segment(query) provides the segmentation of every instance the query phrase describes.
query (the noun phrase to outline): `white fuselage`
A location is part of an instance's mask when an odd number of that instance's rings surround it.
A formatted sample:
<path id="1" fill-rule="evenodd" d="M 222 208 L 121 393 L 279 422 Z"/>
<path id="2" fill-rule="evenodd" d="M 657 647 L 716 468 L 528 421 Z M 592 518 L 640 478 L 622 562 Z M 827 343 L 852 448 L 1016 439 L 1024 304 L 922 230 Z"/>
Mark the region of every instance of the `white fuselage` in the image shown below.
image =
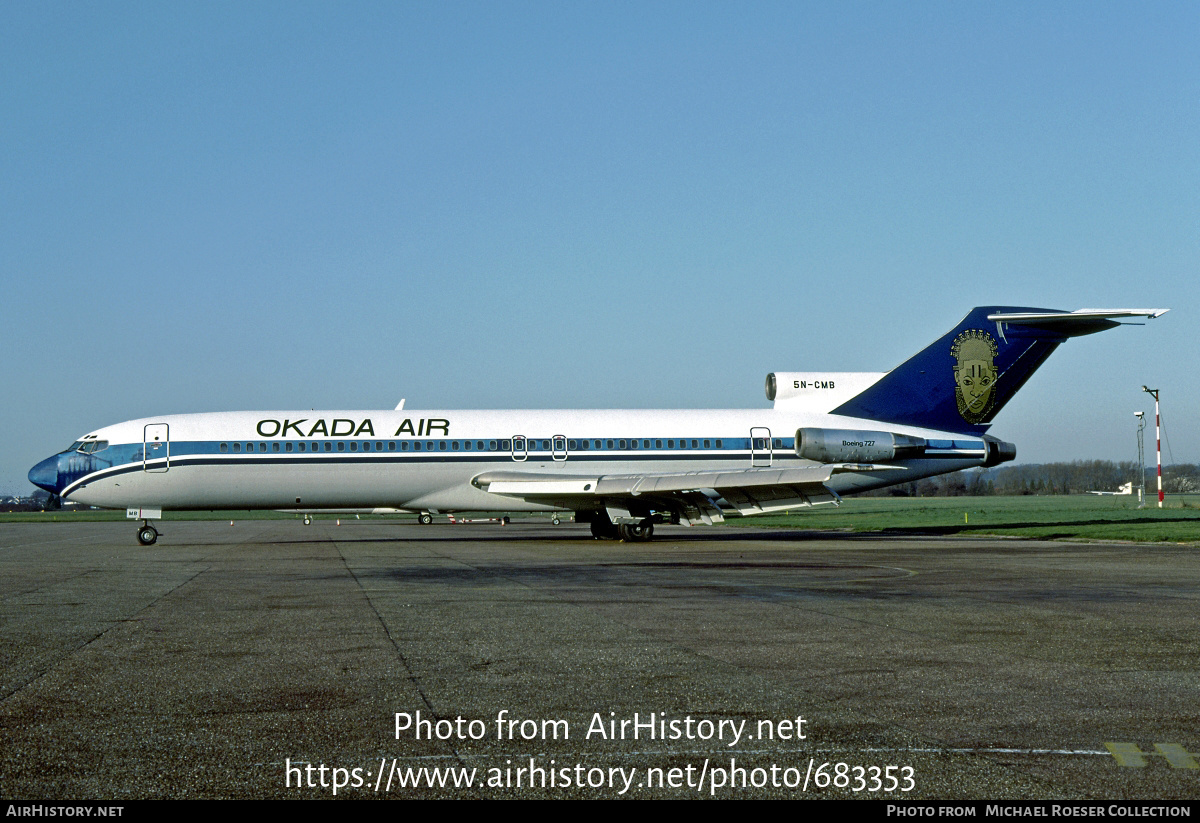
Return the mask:
<path id="1" fill-rule="evenodd" d="M 795 430 L 808 426 L 835 429 L 879 430 L 881 423 L 790 408 L 735 410 L 271 411 L 169 415 L 125 422 L 89 433 L 81 442 L 106 441 L 108 446 L 90 453 L 63 453 L 59 465 L 63 498 L 91 505 L 116 508 L 145 507 L 168 509 L 299 509 L 388 507 L 432 511 L 533 511 L 556 507 L 486 492 L 471 482 L 486 472 L 561 473 L 564 477 L 814 466 L 795 454 Z M 861 491 L 984 464 L 987 449 L 981 437 L 891 425 L 888 431 L 926 439 L 930 446 L 920 459 L 897 461 L 892 471 L 836 474 L 828 485 L 838 493 Z"/>

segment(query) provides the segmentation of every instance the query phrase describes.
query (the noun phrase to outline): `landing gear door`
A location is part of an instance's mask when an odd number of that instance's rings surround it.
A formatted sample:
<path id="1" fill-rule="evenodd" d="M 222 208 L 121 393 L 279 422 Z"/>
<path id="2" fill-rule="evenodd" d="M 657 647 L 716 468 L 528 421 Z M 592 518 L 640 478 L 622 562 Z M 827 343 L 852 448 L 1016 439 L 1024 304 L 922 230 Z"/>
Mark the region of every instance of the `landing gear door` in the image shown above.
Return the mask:
<path id="1" fill-rule="evenodd" d="M 168 424 L 148 424 L 144 428 L 143 471 L 153 473 L 163 473 L 169 470 L 170 449 L 168 431 Z"/>
<path id="2" fill-rule="evenodd" d="M 772 463 L 772 442 L 769 428 L 761 427 L 752 427 L 751 432 L 751 467 L 770 467 Z"/>

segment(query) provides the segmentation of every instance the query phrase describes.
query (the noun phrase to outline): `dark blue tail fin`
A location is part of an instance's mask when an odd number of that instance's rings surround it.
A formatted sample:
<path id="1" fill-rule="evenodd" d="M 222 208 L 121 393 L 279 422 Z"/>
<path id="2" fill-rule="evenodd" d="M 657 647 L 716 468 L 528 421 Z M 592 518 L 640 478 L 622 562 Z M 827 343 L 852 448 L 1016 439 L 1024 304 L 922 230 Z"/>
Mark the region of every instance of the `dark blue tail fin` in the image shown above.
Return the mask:
<path id="1" fill-rule="evenodd" d="M 955 328 L 863 392 L 832 411 L 837 414 L 953 432 L 979 434 L 986 431 L 995 416 L 1046 359 L 1067 338 L 1100 331 L 1119 325 L 1113 317 L 1156 317 L 1166 310 L 1081 310 L 1077 312 L 1011 307 L 981 307 L 973 309 Z"/>

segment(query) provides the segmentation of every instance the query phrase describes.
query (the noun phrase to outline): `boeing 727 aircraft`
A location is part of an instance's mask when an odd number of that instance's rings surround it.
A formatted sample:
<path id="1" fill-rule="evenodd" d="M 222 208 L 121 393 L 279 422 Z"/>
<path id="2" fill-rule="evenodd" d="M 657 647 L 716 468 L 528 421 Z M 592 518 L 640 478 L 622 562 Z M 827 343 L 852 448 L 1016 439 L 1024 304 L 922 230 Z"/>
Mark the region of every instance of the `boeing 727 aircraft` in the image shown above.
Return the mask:
<path id="1" fill-rule="evenodd" d="M 1087 309 L 1069 312 L 1034 308 L 980 307 L 922 352 L 887 373 L 772 373 L 765 388 L 774 408 L 741 410 L 286 411 L 202 413 L 145 418 L 97 429 L 30 469 L 30 482 L 65 499 L 102 507 L 124 508 L 143 523 L 137 539 L 151 545 L 159 535 L 149 521 L 168 509 L 362 509 L 389 507 L 428 513 L 462 511 L 572 511 L 597 537 L 650 540 L 655 523 L 713 524 L 731 513 L 746 515 L 838 503 L 841 495 L 1015 459 L 1015 446 L 986 434 L 994 417 L 1057 346 L 1069 338 L 1109 329 L 1128 319 L 1159 317 L 1166 309 Z"/>

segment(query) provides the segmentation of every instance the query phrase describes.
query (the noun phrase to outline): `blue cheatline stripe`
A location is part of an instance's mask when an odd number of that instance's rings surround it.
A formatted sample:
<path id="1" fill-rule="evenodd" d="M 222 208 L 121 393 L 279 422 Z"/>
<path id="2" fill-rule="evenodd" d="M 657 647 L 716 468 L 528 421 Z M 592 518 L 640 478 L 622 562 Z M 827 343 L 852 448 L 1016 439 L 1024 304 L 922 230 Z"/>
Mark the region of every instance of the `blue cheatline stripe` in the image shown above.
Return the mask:
<path id="1" fill-rule="evenodd" d="M 280 440 L 170 441 L 170 459 L 191 455 L 215 454 L 228 455 L 323 455 L 328 456 L 358 454 L 417 455 L 433 453 L 441 456 L 510 455 L 515 452 L 511 447 L 513 438 L 495 439 L 470 438 L 473 448 L 465 448 L 466 439 L 418 439 L 406 440 L 355 439 L 351 440 Z M 751 452 L 751 439 L 744 438 L 567 438 L 568 448 L 564 450 L 547 446 L 554 438 L 538 437 L 525 440 L 528 445 L 514 453 L 532 455 L 551 454 L 581 456 L 618 453 L 630 456 L 646 454 L 681 456 L 696 454 L 747 453 Z M 142 462 L 141 443 L 110 448 L 107 452 L 125 452 L 125 461 L 116 458 L 111 462 Z M 779 453 L 794 450 L 794 438 L 770 438 L 775 445 L 770 450 Z M 601 442 L 601 447 L 579 447 L 584 440 L 590 443 Z M 689 442 L 689 446 L 669 448 L 666 443 Z M 500 442 L 509 442 L 510 448 L 499 448 Z M 767 451 L 764 446 L 754 450 L 761 454 Z M 640 444 L 652 444 L 633 446 L 629 444 L 635 439 Z M 488 444 L 483 449 L 477 448 L 480 443 Z M 235 444 L 246 449 L 233 450 Z M 387 444 L 383 449 L 377 448 L 377 444 Z M 570 448 L 569 442 L 577 443 L 576 447 Z M 627 443 L 624 449 L 619 444 L 623 441 Z M 294 450 L 286 451 L 290 443 Z M 298 449 L 301 444 L 306 446 L 305 450 Z M 351 443 L 358 447 L 352 450 Z"/>
<path id="2" fill-rule="evenodd" d="M 639 442 L 650 441 L 651 447 L 619 449 L 620 440 L 628 442 L 634 438 L 567 438 L 568 442 L 602 442 L 602 448 L 557 450 L 540 448 L 540 444 L 555 439 L 538 437 L 539 448 L 514 452 L 498 445 L 514 438 L 485 439 L 471 438 L 472 444 L 497 442 L 497 449 L 454 449 L 452 443 L 466 443 L 466 439 L 356 440 L 304 440 L 305 446 L 322 445 L 321 451 L 285 451 L 287 443 L 299 444 L 300 440 L 238 440 L 239 444 L 253 448 L 243 452 L 232 452 L 232 441 L 171 441 L 169 445 L 171 466 L 230 465 L 282 465 L 492 463 L 510 466 L 514 463 L 543 462 L 605 462 L 714 461 L 742 462 L 751 457 L 769 456 L 764 447 L 752 451 L 750 438 L 636 438 Z M 144 464 L 141 443 L 115 445 L 85 457 L 90 466 L 103 467 L 92 471 L 83 470 L 64 490 L 64 495 L 86 482 L 163 465 L 160 457 Z M 950 459 L 987 453 L 983 440 L 929 440 L 926 459 Z M 780 446 L 773 446 L 769 453 L 773 459 L 794 459 L 794 438 L 769 438 Z M 400 443 L 438 444 L 435 449 L 404 450 Z M 666 448 L 667 441 L 688 441 L 689 448 Z M 370 450 L 350 451 L 349 444 L 370 444 Z M 396 448 L 376 449 L 376 443 L 395 444 Z M 326 442 L 332 446 L 329 452 L 322 448 Z M 711 445 L 706 449 L 702 443 L 707 439 Z M 654 442 L 662 442 L 664 447 L 654 447 Z M 689 447 L 694 439 L 699 447 Z M 268 451 L 258 451 L 261 443 Z M 607 449 L 610 440 L 615 446 Z"/>

